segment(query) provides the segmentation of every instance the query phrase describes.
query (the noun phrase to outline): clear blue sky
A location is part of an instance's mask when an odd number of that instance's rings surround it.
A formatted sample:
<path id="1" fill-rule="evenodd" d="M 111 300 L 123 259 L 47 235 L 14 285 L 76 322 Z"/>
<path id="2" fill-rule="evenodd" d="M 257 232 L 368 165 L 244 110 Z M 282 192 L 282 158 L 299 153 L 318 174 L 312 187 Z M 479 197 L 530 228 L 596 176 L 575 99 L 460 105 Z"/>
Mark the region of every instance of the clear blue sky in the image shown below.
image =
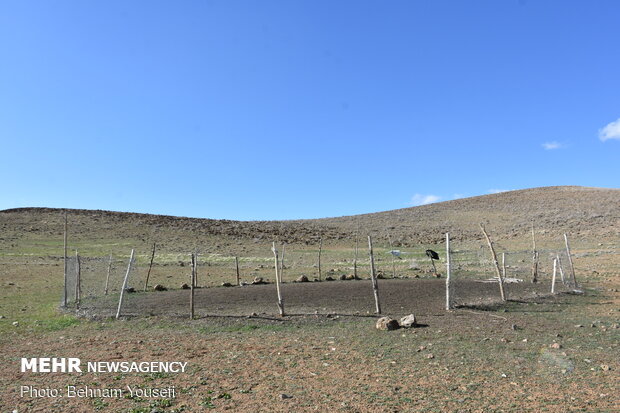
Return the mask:
<path id="1" fill-rule="evenodd" d="M 0 2 L 0 126 L 1 154 L 0 209 L 27 206 L 69 207 L 233 219 L 311 218 L 373 212 L 501 190 L 553 185 L 620 186 L 620 1 L 603 1 L 359 1 L 4 1 Z"/>

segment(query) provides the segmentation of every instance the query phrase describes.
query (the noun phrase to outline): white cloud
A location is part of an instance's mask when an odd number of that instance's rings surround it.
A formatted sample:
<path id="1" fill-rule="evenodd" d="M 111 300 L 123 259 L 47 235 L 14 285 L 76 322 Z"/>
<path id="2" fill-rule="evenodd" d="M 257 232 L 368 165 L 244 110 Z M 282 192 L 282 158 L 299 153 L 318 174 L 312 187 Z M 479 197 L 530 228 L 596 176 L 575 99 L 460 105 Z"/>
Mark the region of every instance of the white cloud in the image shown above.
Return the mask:
<path id="1" fill-rule="evenodd" d="M 603 128 L 599 130 L 599 137 L 601 141 L 605 141 L 611 139 L 620 139 L 620 118 L 615 121 L 608 124 Z"/>
<path id="2" fill-rule="evenodd" d="M 511 191 L 507 189 L 489 189 L 488 192 L 490 194 L 496 194 L 504 192 Z"/>
<path id="3" fill-rule="evenodd" d="M 411 201 L 411 205 L 416 206 L 429 204 L 434 203 L 440 200 L 441 198 L 440 196 L 429 194 L 431 195 L 416 194 L 412 196 Z"/>
<path id="4" fill-rule="evenodd" d="M 551 141 L 553 142 L 546 142 L 542 144 L 543 148 L 546 150 L 553 150 L 563 148 L 564 145 L 556 141 Z"/>

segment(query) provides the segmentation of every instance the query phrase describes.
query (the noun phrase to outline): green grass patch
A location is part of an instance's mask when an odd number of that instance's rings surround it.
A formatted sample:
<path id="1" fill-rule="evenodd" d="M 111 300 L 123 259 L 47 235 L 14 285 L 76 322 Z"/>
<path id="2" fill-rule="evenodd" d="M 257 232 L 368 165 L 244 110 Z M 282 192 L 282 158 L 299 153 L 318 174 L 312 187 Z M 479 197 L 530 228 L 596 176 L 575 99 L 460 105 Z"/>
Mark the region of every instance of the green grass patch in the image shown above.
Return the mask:
<path id="1" fill-rule="evenodd" d="M 39 323 L 40 327 L 44 330 L 51 331 L 56 331 L 60 330 L 77 325 L 79 325 L 81 321 L 77 317 L 65 315 L 58 318 L 48 319 L 50 320 L 44 320 Z"/>

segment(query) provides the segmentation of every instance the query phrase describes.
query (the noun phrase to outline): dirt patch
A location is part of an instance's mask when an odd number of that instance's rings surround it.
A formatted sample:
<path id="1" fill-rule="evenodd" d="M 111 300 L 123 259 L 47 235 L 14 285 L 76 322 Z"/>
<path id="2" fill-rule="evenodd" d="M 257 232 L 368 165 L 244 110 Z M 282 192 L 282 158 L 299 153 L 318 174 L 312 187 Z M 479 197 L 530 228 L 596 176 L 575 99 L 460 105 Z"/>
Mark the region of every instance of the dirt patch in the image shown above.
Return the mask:
<path id="1" fill-rule="evenodd" d="M 370 280 L 303 283 L 288 283 L 282 285 L 286 313 L 290 315 L 325 314 L 354 315 L 373 314 L 375 305 Z M 233 316 L 247 316 L 253 313 L 264 315 L 277 315 L 275 284 L 263 285 L 252 285 L 230 288 L 204 288 L 195 290 L 195 314 L 199 317 L 212 315 Z M 384 314 L 398 316 L 413 313 L 421 315 L 441 314 L 445 312 L 445 281 L 433 279 L 388 279 L 379 281 L 379 293 Z M 185 290 L 128 294 L 122 314 L 129 317 L 150 316 L 184 316 L 188 314 L 190 293 Z M 458 306 L 483 307 L 501 304 L 497 283 L 478 282 L 470 279 L 454 282 L 454 303 Z M 505 286 L 511 300 L 529 300 L 546 296 L 550 286 L 545 284 L 518 283 Z M 84 315 L 107 317 L 115 313 L 117 305 L 115 296 L 86 301 L 81 308 Z"/>

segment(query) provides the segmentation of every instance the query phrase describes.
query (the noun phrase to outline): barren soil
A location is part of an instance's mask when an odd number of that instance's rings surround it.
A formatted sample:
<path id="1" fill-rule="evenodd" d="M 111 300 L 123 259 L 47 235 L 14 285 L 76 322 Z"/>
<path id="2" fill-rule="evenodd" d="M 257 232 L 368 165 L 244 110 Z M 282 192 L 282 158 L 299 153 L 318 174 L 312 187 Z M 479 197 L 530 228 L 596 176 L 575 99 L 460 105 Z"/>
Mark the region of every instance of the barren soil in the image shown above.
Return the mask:
<path id="1" fill-rule="evenodd" d="M 329 314 L 334 315 L 359 315 L 374 314 L 375 306 L 370 280 L 343 281 L 296 283 L 285 283 L 281 287 L 287 315 Z M 269 316 L 277 315 L 275 284 L 236 287 L 200 288 L 195 290 L 195 311 L 197 316 L 247 316 L 253 313 Z M 445 279 L 384 279 L 378 281 L 382 311 L 385 315 L 402 316 L 414 312 L 418 315 L 430 315 L 445 312 Z M 188 316 L 190 290 L 169 291 L 128 294 L 122 315 L 132 317 L 163 315 L 176 316 Z M 497 283 L 461 280 L 453 283 L 454 303 L 458 306 L 478 307 L 496 305 L 501 302 Z M 523 282 L 516 284 L 506 284 L 506 289 L 511 300 L 525 300 L 548 296 L 550 287 L 547 282 L 534 284 Z M 115 315 L 117 305 L 116 296 L 90 300 L 83 303 L 81 309 L 87 314 L 106 317 Z"/>

